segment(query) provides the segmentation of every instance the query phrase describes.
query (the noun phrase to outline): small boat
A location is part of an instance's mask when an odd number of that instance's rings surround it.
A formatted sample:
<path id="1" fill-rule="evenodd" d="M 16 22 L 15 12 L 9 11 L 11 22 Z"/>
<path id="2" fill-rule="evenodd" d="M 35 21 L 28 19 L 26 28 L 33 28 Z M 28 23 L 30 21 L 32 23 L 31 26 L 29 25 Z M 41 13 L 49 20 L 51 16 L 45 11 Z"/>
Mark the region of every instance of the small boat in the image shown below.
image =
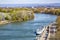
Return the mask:
<path id="1" fill-rule="evenodd" d="M 35 33 L 37 34 L 35 35 L 42 35 L 43 31 L 44 33 L 45 27 L 41 30 L 42 29 L 37 29 Z"/>

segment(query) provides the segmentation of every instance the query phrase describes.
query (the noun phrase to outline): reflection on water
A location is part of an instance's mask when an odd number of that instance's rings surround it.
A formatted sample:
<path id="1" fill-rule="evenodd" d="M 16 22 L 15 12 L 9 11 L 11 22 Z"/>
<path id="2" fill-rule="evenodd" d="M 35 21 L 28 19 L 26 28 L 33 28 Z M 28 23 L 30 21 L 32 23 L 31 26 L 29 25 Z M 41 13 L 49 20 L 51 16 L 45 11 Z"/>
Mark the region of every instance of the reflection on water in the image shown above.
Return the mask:
<path id="1" fill-rule="evenodd" d="M 36 36 L 35 33 L 34 33 L 37 28 L 42 28 L 40 29 L 44 28 L 41 26 L 47 25 L 52 22 L 56 20 L 56 16 L 47 14 L 35 14 L 35 16 L 34 20 L 27 21 L 25 22 L 20 22 L 22 23 L 18 22 L 13 23 L 2 25 L 0 25 L 0 40 L 34 40 Z"/>

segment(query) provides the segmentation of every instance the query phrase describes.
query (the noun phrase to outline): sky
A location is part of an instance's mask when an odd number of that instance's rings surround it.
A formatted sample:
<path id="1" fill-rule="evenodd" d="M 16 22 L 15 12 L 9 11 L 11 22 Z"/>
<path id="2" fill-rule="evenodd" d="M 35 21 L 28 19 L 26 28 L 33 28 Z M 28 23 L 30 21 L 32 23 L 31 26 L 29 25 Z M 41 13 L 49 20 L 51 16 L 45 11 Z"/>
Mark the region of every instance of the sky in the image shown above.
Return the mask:
<path id="1" fill-rule="evenodd" d="M 60 0 L 0 0 L 0 4 L 35 4 L 36 3 L 41 4 L 44 3 L 42 4 L 53 3 L 60 3 Z"/>

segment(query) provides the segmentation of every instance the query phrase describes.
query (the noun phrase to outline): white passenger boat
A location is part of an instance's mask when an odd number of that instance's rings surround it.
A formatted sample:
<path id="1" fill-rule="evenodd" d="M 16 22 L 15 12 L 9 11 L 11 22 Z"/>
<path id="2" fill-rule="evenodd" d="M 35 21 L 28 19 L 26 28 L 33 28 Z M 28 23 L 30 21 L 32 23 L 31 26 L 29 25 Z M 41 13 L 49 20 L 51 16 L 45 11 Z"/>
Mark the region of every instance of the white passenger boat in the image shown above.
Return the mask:
<path id="1" fill-rule="evenodd" d="M 41 30 L 42 29 L 37 29 L 36 31 L 36 35 L 40 35 L 44 32 L 45 28 L 45 27 Z"/>

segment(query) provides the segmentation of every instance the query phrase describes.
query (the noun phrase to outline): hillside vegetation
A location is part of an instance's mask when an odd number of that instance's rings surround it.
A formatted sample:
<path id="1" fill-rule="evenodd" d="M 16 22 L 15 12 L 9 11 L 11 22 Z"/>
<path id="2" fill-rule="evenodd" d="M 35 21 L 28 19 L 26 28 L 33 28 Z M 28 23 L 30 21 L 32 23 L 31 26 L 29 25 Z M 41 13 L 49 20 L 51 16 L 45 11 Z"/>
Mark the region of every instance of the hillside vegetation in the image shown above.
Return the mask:
<path id="1" fill-rule="evenodd" d="M 60 8 L 48 8 L 50 9 L 45 9 L 45 13 L 49 14 L 60 15 Z"/>
<path id="2" fill-rule="evenodd" d="M 40 13 L 51 14 L 56 15 L 60 15 L 60 8 L 45 8 L 41 7 L 43 8 L 33 8 L 32 10 L 36 13 Z"/>
<path id="3" fill-rule="evenodd" d="M 24 21 L 29 20 L 34 18 L 34 14 L 33 11 L 27 8 L 0 8 L 0 21 L 8 20 L 9 21 Z"/>

